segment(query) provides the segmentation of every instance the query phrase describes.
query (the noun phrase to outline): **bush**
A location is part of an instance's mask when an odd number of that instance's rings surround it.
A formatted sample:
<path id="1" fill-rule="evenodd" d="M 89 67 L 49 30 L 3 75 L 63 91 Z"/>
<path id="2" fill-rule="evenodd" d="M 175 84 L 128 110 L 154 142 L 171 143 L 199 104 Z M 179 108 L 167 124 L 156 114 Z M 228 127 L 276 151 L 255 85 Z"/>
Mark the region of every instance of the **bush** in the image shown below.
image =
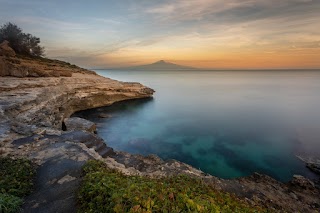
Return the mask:
<path id="1" fill-rule="evenodd" d="M 13 159 L 5 157 L 0 157 L 0 213 L 14 213 L 19 211 L 20 206 L 23 202 L 22 197 L 27 195 L 31 192 L 33 185 L 33 179 L 35 172 L 34 168 L 32 164 L 29 160 L 25 159 Z"/>
<path id="2" fill-rule="evenodd" d="M 186 176 L 176 176 L 158 179 L 153 179 L 137 176 L 126 176 L 116 171 L 108 169 L 102 162 L 96 161 L 90 161 L 83 167 L 84 175 L 84 179 L 78 194 L 79 212 L 138 212 L 136 213 L 160 212 L 166 213 L 183 212 L 259 212 L 264 210 L 260 208 L 251 206 L 243 201 L 236 198 L 227 193 L 219 192 L 206 184 L 200 179 L 196 179 Z"/>
<path id="3" fill-rule="evenodd" d="M 20 28 L 16 25 L 9 22 L 1 27 L 0 30 L 0 43 L 1 43 L 6 40 L 8 41 L 10 46 L 16 53 L 29 56 L 43 56 L 44 54 L 44 48 L 38 44 L 40 44 L 40 38 L 38 38 L 30 34 L 27 34 L 23 33 L 22 29 Z"/>
<path id="4" fill-rule="evenodd" d="M 21 206 L 23 202 L 21 198 L 12 195 L 6 194 L 0 194 L 0 213 L 15 213 L 19 211 L 20 207 L 20 204 Z"/>
<path id="5" fill-rule="evenodd" d="M 20 197 L 26 196 L 32 190 L 33 184 L 33 179 L 35 172 L 33 167 L 30 161 L 25 159 L 18 159 L 14 160 L 9 158 L 0 158 L 0 193 L 4 193 Z"/>

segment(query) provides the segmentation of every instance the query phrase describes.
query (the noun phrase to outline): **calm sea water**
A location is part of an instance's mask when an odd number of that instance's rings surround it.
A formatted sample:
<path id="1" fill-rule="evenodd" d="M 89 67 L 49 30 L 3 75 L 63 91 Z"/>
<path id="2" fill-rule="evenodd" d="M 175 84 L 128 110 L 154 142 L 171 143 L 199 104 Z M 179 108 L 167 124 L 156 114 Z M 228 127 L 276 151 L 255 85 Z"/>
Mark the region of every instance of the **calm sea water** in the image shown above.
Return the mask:
<path id="1" fill-rule="evenodd" d="M 106 70 L 96 72 L 100 75 L 123 81 L 133 81 L 142 83 L 152 88 L 156 91 L 153 99 L 137 100 L 118 103 L 113 106 L 86 111 L 80 114 L 88 119 L 98 123 L 98 133 L 113 149 L 146 155 L 151 153 L 156 154 L 165 159 L 176 159 L 191 165 L 213 175 L 224 178 L 235 178 L 249 175 L 255 172 L 267 174 L 281 181 L 287 181 L 291 179 L 293 174 L 300 174 L 312 178 L 313 174 L 306 169 L 304 163 L 299 160 L 296 155 L 320 157 L 320 71 L 195 71 L 191 72 L 173 71 L 159 71 L 155 72 L 139 71 L 116 71 Z M 110 118 L 99 118 L 100 113 L 109 114 Z"/>

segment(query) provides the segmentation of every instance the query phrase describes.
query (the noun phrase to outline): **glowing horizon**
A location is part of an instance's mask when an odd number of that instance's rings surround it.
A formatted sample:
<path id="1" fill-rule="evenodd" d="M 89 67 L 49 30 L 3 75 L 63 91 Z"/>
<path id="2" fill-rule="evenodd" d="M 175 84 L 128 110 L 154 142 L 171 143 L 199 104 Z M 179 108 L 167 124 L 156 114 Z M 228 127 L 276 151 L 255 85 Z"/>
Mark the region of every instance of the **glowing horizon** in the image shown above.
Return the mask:
<path id="1" fill-rule="evenodd" d="M 93 3 L 85 1 L 53 1 L 46 2 L 39 0 L 24 1 L 20 0 L 0 0 L 0 24 L 11 22 L 15 23 L 25 31 L 41 38 L 42 44 L 46 49 L 46 57 L 64 60 L 87 68 L 104 68 L 132 66 L 152 63 L 161 59 L 182 65 L 201 68 L 246 69 L 282 69 L 298 68 L 320 69 L 320 1 L 314 0 L 286 0 L 280 1 L 247 0 L 243 1 L 231 0 L 224 1 L 217 0 L 135 1 L 124 0 L 115 2 L 109 1 L 97 1 Z"/>

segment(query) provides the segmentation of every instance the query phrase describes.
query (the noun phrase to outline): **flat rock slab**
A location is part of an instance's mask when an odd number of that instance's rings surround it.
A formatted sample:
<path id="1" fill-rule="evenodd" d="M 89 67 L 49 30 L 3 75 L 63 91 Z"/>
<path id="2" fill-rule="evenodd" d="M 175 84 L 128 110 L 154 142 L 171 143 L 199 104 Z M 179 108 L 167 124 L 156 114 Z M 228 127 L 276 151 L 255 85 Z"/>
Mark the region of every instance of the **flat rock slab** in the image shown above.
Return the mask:
<path id="1" fill-rule="evenodd" d="M 104 143 L 103 139 L 102 139 L 96 135 L 88 132 L 80 131 L 70 131 L 72 132 L 67 132 L 61 135 L 61 137 L 56 137 L 61 141 L 71 141 L 79 143 L 85 143 L 89 141 L 91 141 L 97 143 L 102 142 Z"/>
<path id="2" fill-rule="evenodd" d="M 93 133 L 96 132 L 96 124 L 92 122 L 82 118 L 76 117 L 70 117 L 72 118 L 68 118 L 64 119 L 64 124 L 66 128 L 66 130 L 70 131 L 71 130 L 81 130 L 91 132 Z"/>
<path id="3" fill-rule="evenodd" d="M 80 147 L 74 144 L 71 144 L 60 142 L 49 145 L 50 146 L 34 155 L 35 158 L 41 158 L 44 162 L 37 170 L 34 192 L 26 198 L 24 205 L 22 207 L 24 213 L 63 213 L 67 212 L 69 213 L 76 212 L 76 193 L 81 180 L 81 169 L 87 160 L 91 158 L 88 154 L 83 151 Z M 44 153 L 46 158 L 43 159 Z"/>

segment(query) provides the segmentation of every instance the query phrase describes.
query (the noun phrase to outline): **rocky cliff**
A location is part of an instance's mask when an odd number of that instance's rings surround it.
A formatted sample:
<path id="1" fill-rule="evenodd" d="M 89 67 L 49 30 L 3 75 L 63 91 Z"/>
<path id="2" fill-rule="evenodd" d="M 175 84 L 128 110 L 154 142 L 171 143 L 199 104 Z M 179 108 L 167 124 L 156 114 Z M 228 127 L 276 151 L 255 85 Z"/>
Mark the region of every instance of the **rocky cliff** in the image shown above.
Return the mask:
<path id="1" fill-rule="evenodd" d="M 5 61 L 5 65 L 0 67 L 0 73 L 4 77 L 0 77 L 0 154 L 16 157 L 26 157 L 33 160 L 38 166 L 35 192 L 27 198 L 23 208 L 25 212 L 75 212 L 75 195 L 81 176 L 81 166 L 89 159 L 95 158 L 104 161 L 108 167 L 117 169 L 128 175 L 141 175 L 155 177 L 179 174 L 186 174 L 200 178 L 217 189 L 227 191 L 234 194 L 250 203 L 262 205 L 273 211 L 288 212 L 302 211 L 307 212 L 317 212 L 320 207 L 320 192 L 315 183 L 300 176 L 296 176 L 290 183 L 284 184 L 264 175 L 256 174 L 249 177 L 233 180 L 220 179 L 204 173 L 184 163 L 174 160 L 164 161 L 156 156 L 141 156 L 112 150 L 104 141 L 91 131 L 80 130 L 76 128 L 76 123 L 72 124 L 73 128 L 63 130 L 63 121 L 76 111 L 109 105 L 115 102 L 130 99 L 151 97 L 154 91 L 138 83 L 124 83 L 99 76 L 94 73 L 63 62 L 41 59 L 21 58 L 2 53 L 0 60 Z M 81 122 L 81 118 L 73 120 Z"/>

